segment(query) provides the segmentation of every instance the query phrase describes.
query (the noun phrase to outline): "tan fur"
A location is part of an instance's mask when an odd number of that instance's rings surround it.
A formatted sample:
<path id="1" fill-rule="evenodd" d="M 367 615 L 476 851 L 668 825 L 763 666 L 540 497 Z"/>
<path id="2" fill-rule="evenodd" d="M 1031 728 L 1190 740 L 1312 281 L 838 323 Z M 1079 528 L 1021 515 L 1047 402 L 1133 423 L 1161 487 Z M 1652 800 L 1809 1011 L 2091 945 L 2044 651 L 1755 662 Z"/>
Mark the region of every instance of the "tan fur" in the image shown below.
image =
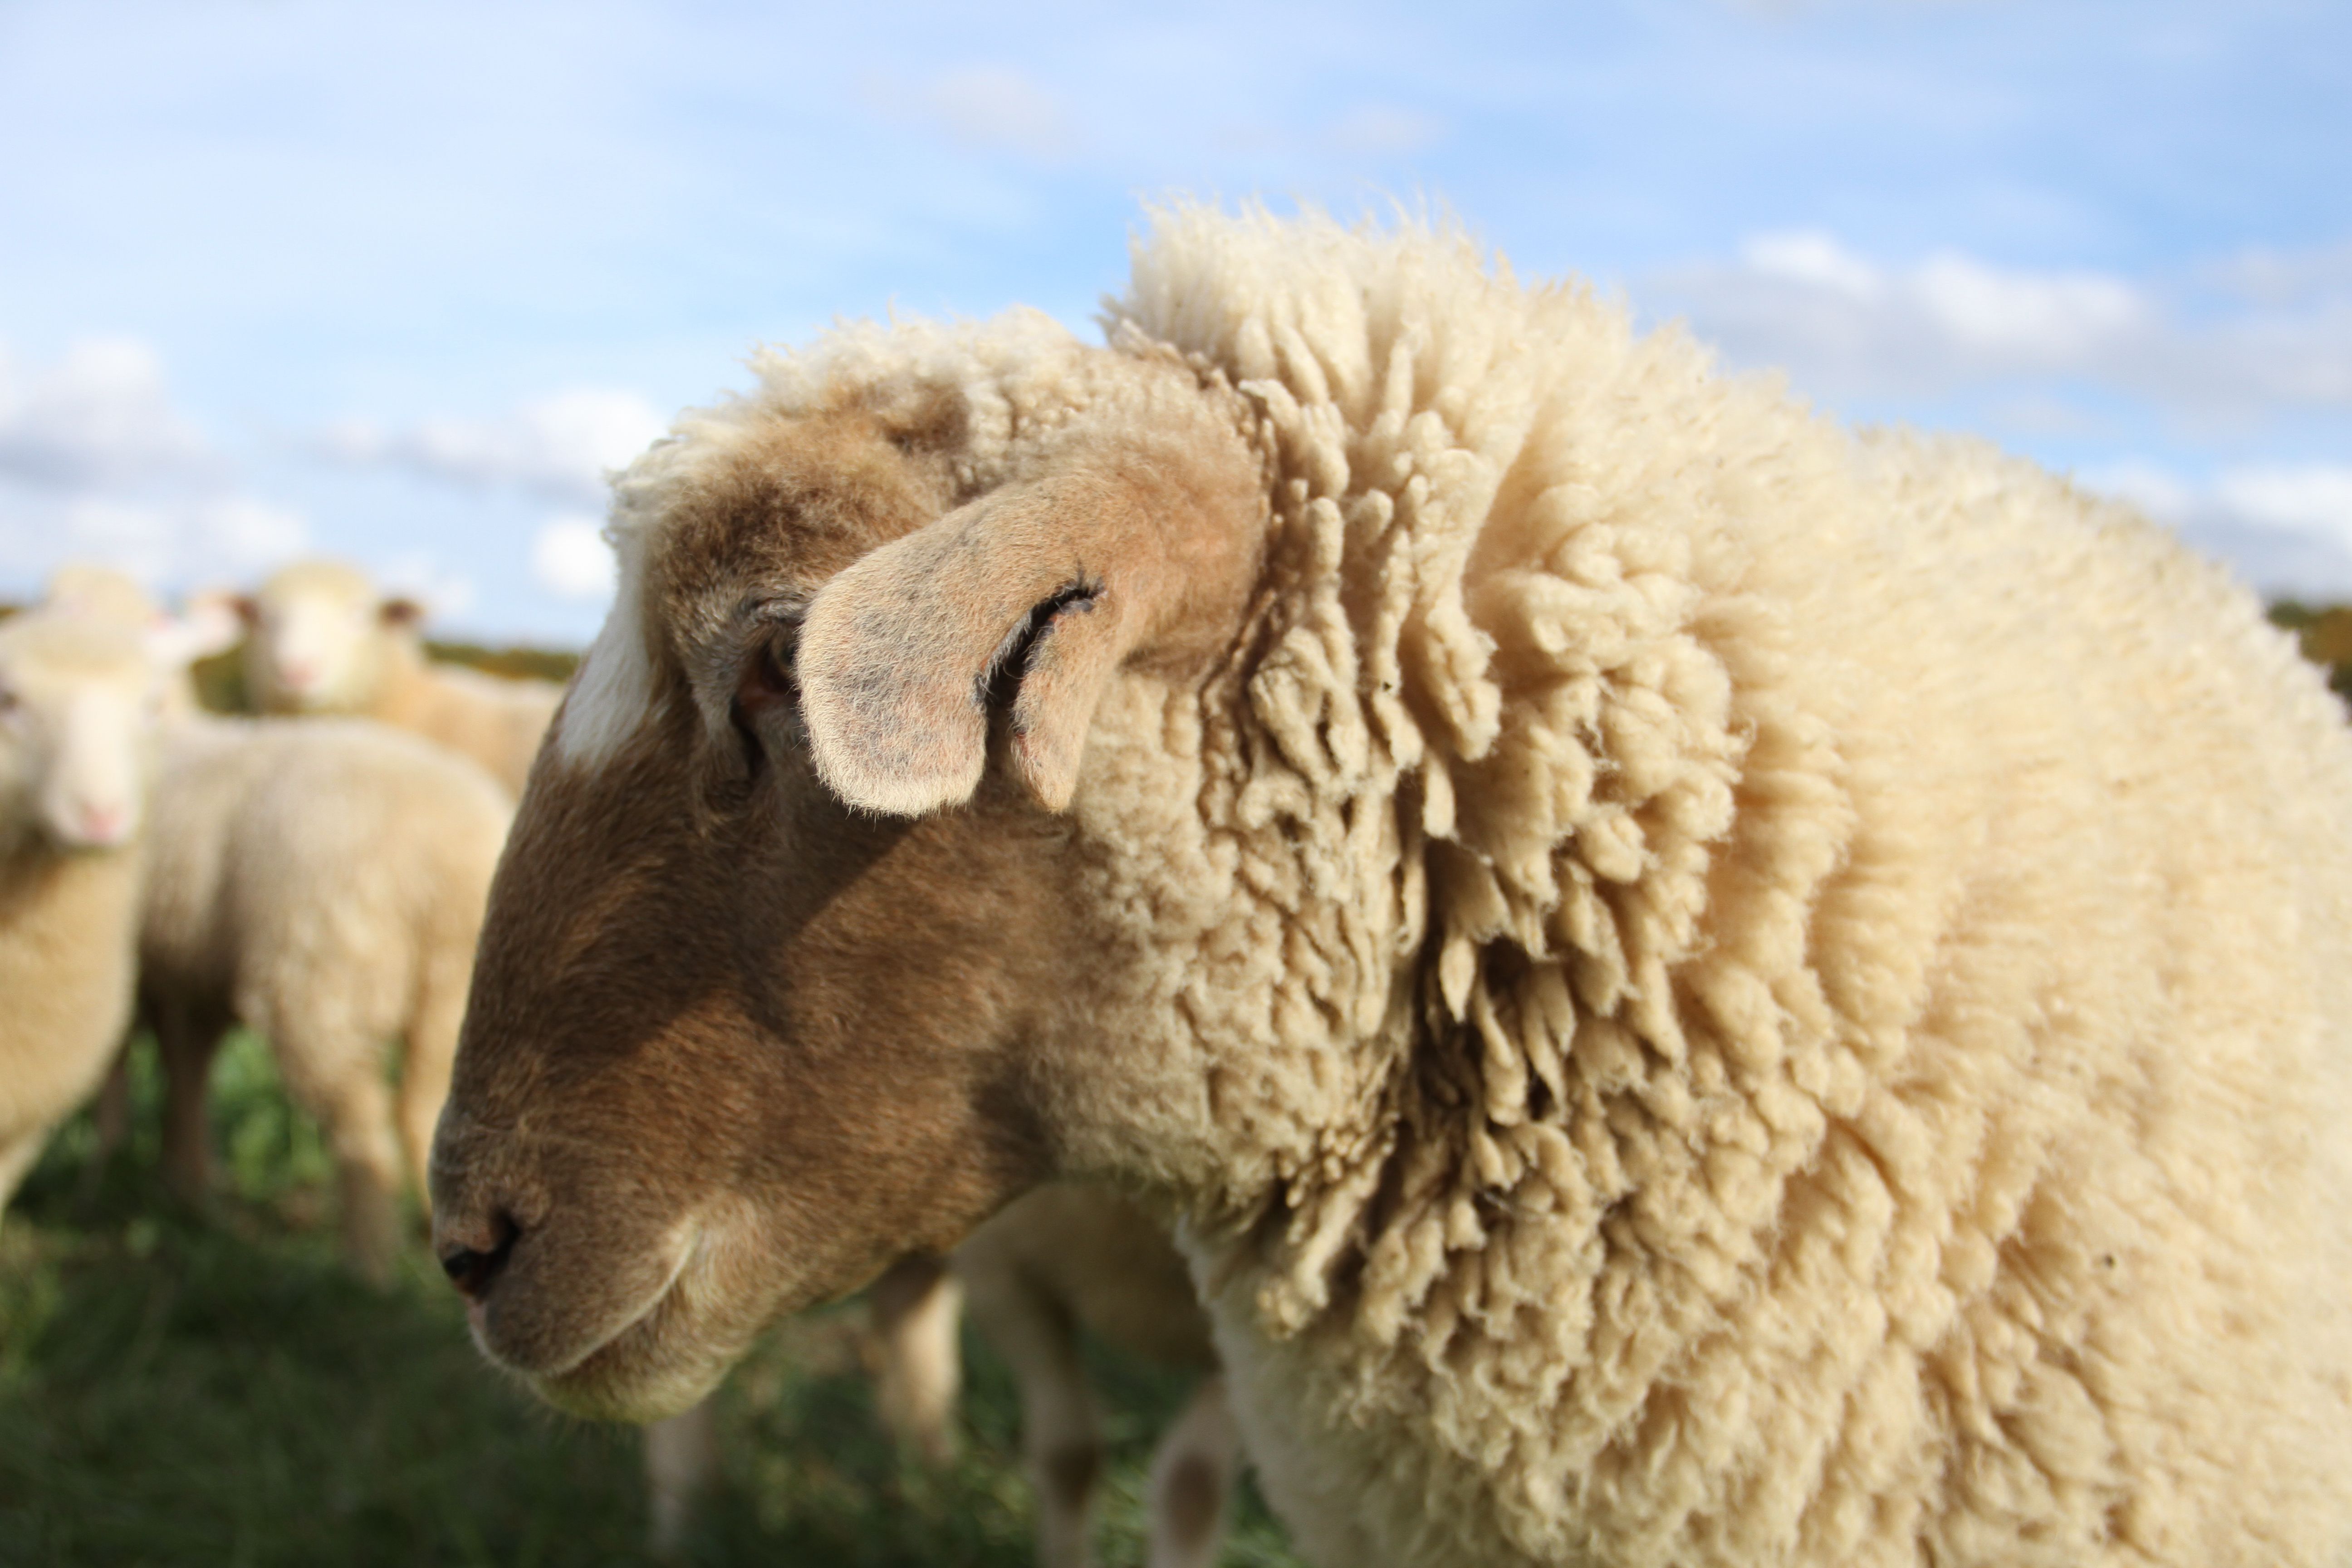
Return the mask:
<path id="1" fill-rule="evenodd" d="M 415 624 L 422 613 L 407 600 L 386 600 L 363 574 L 339 562 L 294 563 L 273 574 L 249 600 L 246 671 L 254 701 L 267 714 L 356 714 L 412 731 L 478 761 L 511 791 L 521 790 L 562 690 L 550 682 L 491 677 L 467 668 L 429 662 Z M 287 664 L 299 634 L 302 655 L 315 668 L 315 684 L 297 688 L 287 679 Z"/>
<path id="2" fill-rule="evenodd" d="M 151 762 L 144 734 L 153 682 L 137 639 L 120 630 L 37 613 L 0 626 L 0 1207 L 5 1207 L 54 1128 L 96 1090 L 130 1018 L 141 864 L 140 822 L 134 813 L 123 840 L 98 848 L 76 842 L 77 813 L 59 807 L 84 798 L 73 776 L 93 752 L 119 752 L 119 765 L 101 770 L 98 784 L 111 790 L 121 769 L 142 788 Z M 109 700 L 89 717 L 104 735 L 70 735 L 73 712 L 94 694 Z"/>
<path id="3" fill-rule="evenodd" d="M 2327 1563 L 2352 1543 L 2352 750 L 2335 704 L 2243 593 L 2141 522 L 1974 445 L 1849 435 L 1571 289 L 1525 289 L 1455 238 L 1184 212 L 1160 226 L 1100 351 L 1021 317 L 969 329 L 854 329 L 766 365 L 756 395 L 690 418 L 620 482 L 614 526 L 625 568 L 589 742 L 533 781 L 498 889 L 434 1179 L 485 1348 L 572 1408 L 647 1414 L 695 1398 L 770 1314 L 853 1287 L 896 1248 L 940 1245 L 1045 1174 L 1118 1177 L 1177 1207 L 1266 1490 L 1310 1559 L 1326 1564 Z M 1128 649 L 1085 731 L 1069 810 L 1015 756 L 1023 630 L 1056 608 L 1033 519 L 987 539 L 991 500 L 1164 439 L 1165 507 L 1135 499 L 1089 572 L 1198 562 L 1195 599 Z M 974 530 L 971 562 L 905 542 Z M 961 805 L 976 705 L 991 752 Z M 1060 520 L 1093 555 L 1104 508 Z M 845 698 L 820 719 L 795 668 Z M 870 808 L 951 802 L 909 822 Z"/>
<path id="4" fill-rule="evenodd" d="M 237 1019 L 267 1037 L 293 1100 L 321 1123 L 339 1163 L 347 1246 L 356 1266 L 372 1278 L 388 1277 L 397 1247 L 395 1200 L 404 1165 L 420 1182 L 449 1073 L 486 896 L 510 813 L 504 792 L 476 765 L 416 738 L 372 722 L 193 719 L 169 730 L 156 803 L 141 946 L 142 990 L 168 1070 L 165 1168 L 184 1193 L 201 1194 L 210 1181 L 204 1089 L 222 1031 Z M 386 1081 L 386 1047 L 398 1041 L 398 1095 Z"/>

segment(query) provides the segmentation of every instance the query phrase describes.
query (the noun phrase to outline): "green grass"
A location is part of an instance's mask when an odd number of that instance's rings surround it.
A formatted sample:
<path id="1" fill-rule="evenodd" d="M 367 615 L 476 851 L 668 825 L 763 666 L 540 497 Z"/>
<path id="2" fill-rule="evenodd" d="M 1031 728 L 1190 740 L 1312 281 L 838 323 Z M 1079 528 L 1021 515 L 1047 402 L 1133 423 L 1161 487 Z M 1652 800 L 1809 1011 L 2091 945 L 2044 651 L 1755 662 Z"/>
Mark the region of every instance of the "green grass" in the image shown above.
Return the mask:
<path id="1" fill-rule="evenodd" d="M 289 1110 L 259 1043 L 238 1036 L 224 1054 L 213 1100 L 224 1190 L 208 1216 L 172 1212 L 155 1171 L 153 1069 L 140 1058 L 138 1134 L 103 1170 L 87 1116 L 60 1132 L 0 1229 L 0 1564 L 602 1564 L 642 1562 L 646 1512 L 637 1434 L 557 1417 L 491 1372 L 467 1342 L 458 1303 L 419 1244 L 392 1290 L 372 1291 L 342 1270 L 334 1238 L 329 1164 L 313 1129 Z M 735 1373 L 719 1406 L 725 1475 L 690 1546 L 693 1563 L 1026 1565 L 1032 1559 L 1028 1492 L 1016 1462 L 1017 1406 L 1003 1367 L 966 1335 L 965 1458 L 943 1473 L 899 1458 L 875 1419 L 862 1358 L 863 1313 L 854 1302 L 782 1324 Z M 1093 1359 L 1114 1445 L 1099 1539 L 1107 1565 L 1139 1563 L 1145 1532 L 1140 1492 L 1152 1441 L 1181 1401 L 1183 1381 L 1097 1353 Z M 1292 1563 L 1278 1528 L 1245 1488 L 1223 1563 L 1255 1568 Z"/>

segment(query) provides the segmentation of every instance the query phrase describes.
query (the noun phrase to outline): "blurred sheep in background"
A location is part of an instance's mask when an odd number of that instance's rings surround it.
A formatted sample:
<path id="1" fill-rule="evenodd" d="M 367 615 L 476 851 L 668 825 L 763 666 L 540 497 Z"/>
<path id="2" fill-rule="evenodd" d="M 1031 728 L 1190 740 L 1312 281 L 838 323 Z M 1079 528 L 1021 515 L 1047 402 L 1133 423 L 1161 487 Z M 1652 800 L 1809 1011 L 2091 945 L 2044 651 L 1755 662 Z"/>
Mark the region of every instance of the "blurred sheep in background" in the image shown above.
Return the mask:
<path id="1" fill-rule="evenodd" d="M 53 1129 L 96 1089 L 131 1016 L 141 877 L 140 844 L 153 758 L 156 683 L 142 642 L 120 627 L 68 616 L 34 615 L 0 626 L 0 1205 L 5 1205 Z"/>
<path id="2" fill-rule="evenodd" d="M 321 1125 L 337 1161 L 345 1244 L 355 1268 L 373 1281 L 389 1279 L 399 1251 L 396 1201 L 404 1162 L 421 1194 L 425 1158 L 446 1089 L 488 886 L 512 809 L 507 792 L 470 759 L 364 720 L 317 722 L 192 716 L 170 726 L 165 736 L 140 948 L 142 1005 L 153 1024 L 168 1082 L 163 1168 L 181 1195 L 199 1199 L 211 1182 L 205 1090 L 215 1054 L 230 1022 L 242 1021 L 268 1040 L 291 1099 Z M 400 1041 L 398 1090 L 387 1084 L 387 1041 Z"/>
<path id="3" fill-rule="evenodd" d="M 45 613 L 139 632 L 168 705 L 154 790 L 139 947 L 139 1007 L 154 1029 L 168 1084 L 163 1149 L 165 1176 L 181 1198 L 200 1202 L 212 1183 L 205 1087 L 226 1028 L 239 1019 L 268 1038 L 292 1100 L 321 1125 L 338 1164 L 346 1251 L 362 1275 L 382 1282 L 396 1265 L 402 1163 L 422 1191 L 423 1162 L 444 1095 L 488 885 L 512 808 L 507 792 L 467 757 L 376 722 L 224 719 L 198 711 L 187 665 L 229 646 L 241 624 L 219 595 L 199 596 L 184 617 L 169 615 L 125 574 L 100 564 L 73 563 L 51 579 Z M 128 1079 L 119 1067 L 110 1086 L 107 1141 L 119 1141 Z M 386 1042 L 402 1042 L 397 1095 L 387 1081 Z"/>
<path id="4" fill-rule="evenodd" d="M 385 596 L 363 573 L 340 562 L 314 560 L 293 563 L 277 572 L 238 606 L 249 628 L 245 664 L 248 693 L 261 712 L 283 714 L 344 714 L 368 717 L 419 734 L 477 760 L 511 790 L 520 792 L 562 690 L 553 682 L 500 678 L 428 659 L 418 629 L 424 611 L 413 599 Z"/>
<path id="5" fill-rule="evenodd" d="M 345 1249 L 358 1273 L 380 1283 L 396 1268 L 401 1170 L 417 1180 L 446 1087 L 487 889 L 511 809 L 508 795 L 447 739 L 488 737 L 520 778 L 545 719 L 504 724 L 555 689 L 425 663 L 412 601 L 383 597 L 355 570 L 323 562 L 281 570 L 253 598 L 199 594 L 174 616 L 119 569 L 77 562 L 52 577 L 38 621 L 79 624 L 144 661 L 163 719 L 145 837 L 138 948 L 140 1011 L 154 1029 L 166 1078 L 163 1170 L 175 1194 L 200 1203 L 213 1184 L 205 1088 L 225 1030 L 240 1020 L 267 1038 L 292 1100 L 320 1124 L 338 1164 Z M 1037 1514 L 1039 1562 L 1052 1568 L 1088 1565 L 1103 1435 L 1078 1347 L 1082 1331 L 1127 1353 L 1207 1374 L 1154 1458 L 1150 1501 L 1152 1568 L 1190 1568 L 1214 1561 L 1239 1447 L 1207 1330 L 1182 1261 L 1156 1221 L 1108 1189 L 1055 1185 L 1024 1199 L 973 1235 L 950 1261 L 917 1255 L 894 1265 L 871 1290 L 877 1401 L 884 1425 L 931 1466 L 953 1459 L 961 1373 L 959 1332 L 968 1289 L 976 1327 L 1013 1371 Z M 651 1550 L 665 1560 L 682 1556 L 719 1466 L 715 1405 L 710 1400 L 646 1430 Z M 440 743 L 362 719 L 226 718 L 201 711 L 189 666 L 229 648 L 251 626 L 244 658 L 249 694 L 283 715 L 369 708 L 440 723 Z M 102 1143 L 121 1141 L 130 1081 L 118 1057 Z M 452 721 L 487 690 L 492 722 Z M 392 1041 L 400 1042 L 397 1087 L 385 1072 Z M 88 1061 L 65 1110 L 89 1092 Z"/>
<path id="6" fill-rule="evenodd" d="M 39 607 L 77 617 L 117 626 L 139 637 L 162 676 L 162 708 L 166 716 L 192 713 L 202 708 L 190 670 L 194 662 L 228 649 L 242 637 L 243 628 L 232 599 L 217 592 L 191 595 L 182 615 L 170 614 L 131 574 L 112 566 L 90 562 L 70 562 L 60 566 L 49 580 Z"/>

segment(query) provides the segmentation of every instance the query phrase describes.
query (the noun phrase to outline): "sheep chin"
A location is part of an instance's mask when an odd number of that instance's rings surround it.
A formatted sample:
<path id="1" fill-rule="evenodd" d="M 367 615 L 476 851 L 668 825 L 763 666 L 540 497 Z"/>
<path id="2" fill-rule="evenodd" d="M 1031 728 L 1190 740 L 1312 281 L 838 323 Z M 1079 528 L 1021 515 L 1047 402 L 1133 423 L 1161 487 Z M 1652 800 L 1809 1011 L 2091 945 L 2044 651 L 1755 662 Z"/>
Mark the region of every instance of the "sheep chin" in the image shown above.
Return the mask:
<path id="1" fill-rule="evenodd" d="M 592 1420 L 647 1424 L 684 1413 L 722 1383 L 734 1357 L 698 1354 L 689 1359 L 666 1362 L 652 1360 L 664 1335 L 641 1319 L 572 1368 L 558 1374 L 526 1374 L 525 1381 L 540 1399 L 563 1414 Z"/>
<path id="2" fill-rule="evenodd" d="M 697 1312 L 694 1290 L 683 1283 L 701 1250 L 690 1238 L 667 1282 L 645 1310 L 569 1365 L 558 1370 L 523 1374 L 537 1396 L 562 1412 L 589 1419 L 649 1424 L 682 1413 L 709 1394 L 722 1380 L 744 1347 L 713 1341 L 711 1325 Z"/>

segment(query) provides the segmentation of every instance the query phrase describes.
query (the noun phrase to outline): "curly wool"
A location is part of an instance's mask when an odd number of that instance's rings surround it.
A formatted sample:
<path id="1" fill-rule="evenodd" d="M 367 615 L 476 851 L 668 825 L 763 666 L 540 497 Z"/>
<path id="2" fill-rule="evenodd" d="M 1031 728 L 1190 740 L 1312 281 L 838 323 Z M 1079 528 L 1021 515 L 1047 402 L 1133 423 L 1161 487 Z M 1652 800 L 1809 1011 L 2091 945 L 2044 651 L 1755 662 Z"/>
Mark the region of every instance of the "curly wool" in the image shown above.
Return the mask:
<path id="1" fill-rule="evenodd" d="M 2352 751 L 2335 707 L 2242 592 L 2139 521 L 1975 444 L 1843 434 L 1764 383 L 1723 380 L 1679 333 L 1643 338 L 1579 289 L 1525 289 L 1457 237 L 1187 210 L 1161 216 L 1108 320 L 1115 344 L 1171 346 L 1253 400 L 1276 467 L 1274 584 L 1255 641 L 1204 700 L 1135 683 L 1102 717 L 1079 805 L 1089 833 L 1124 846 L 1104 907 L 1145 910 L 1170 952 L 1156 1006 L 1205 1042 L 1223 1190 L 1187 1183 L 1199 1252 L 1274 1496 L 1319 1560 L 1646 1563 L 2323 1562 L 2347 1540 L 2352 1405 L 2339 1152 L 2315 1141 L 2342 1101 L 2352 1008 Z M 1181 787 L 1165 778 L 1169 752 L 1198 748 Z"/>

